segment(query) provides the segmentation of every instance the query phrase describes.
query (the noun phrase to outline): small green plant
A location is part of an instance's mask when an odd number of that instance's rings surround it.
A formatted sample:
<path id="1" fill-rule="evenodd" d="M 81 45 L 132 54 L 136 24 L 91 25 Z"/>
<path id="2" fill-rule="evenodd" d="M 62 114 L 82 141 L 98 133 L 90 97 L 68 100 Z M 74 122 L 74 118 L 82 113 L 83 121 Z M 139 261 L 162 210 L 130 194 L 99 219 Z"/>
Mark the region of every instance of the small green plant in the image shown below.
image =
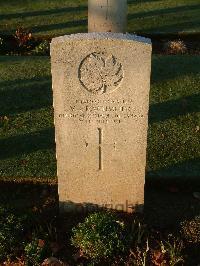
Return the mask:
<path id="1" fill-rule="evenodd" d="M 50 45 L 48 41 L 46 40 L 42 42 L 37 46 L 36 46 L 34 50 L 35 54 L 42 55 L 49 55 L 50 49 Z"/>
<path id="2" fill-rule="evenodd" d="M 91 259 L 95 261 L 102 259 L 107 259 L 115 256 L 119 254 L 124 252 L 126 248 L 125 231 L 125 227 L 124 223 L 119 221 L 113 214 L 109 213 L 105 213 L 99 212 L 100 213 L 95 213 L 88 216 L 83 223 L 78 224 L 78 226 L 74 227 L 72 231 L 73 235 L 71 239 L 72 244 L 76 247 L 80 249 L 81 253 L 86 257 Z"/>
<path id="3" fill-rule="evenodd" d="M 191 243 L 200 243 L 200 216 L 196 216 L 195 218 L 189 221 L 185 221 L 181 223 L 181 232 L 186 240 Z"/>
<path id="4" fill-rule="evenodd" d="M 180 265 L 180 263 L 184 262 L 184 260 L 182 254 L 183 247 L 183 243 L 181 240 L 177 239 L 170 235 L 168 236 L 168 241 L 161 241 L 160 245 L 162 254 L 166 254 L 169 259 L 169 265 L 171 266 Z"/>
<path id="5" fill-rule="evenodd" d="M 11 213 L 10 211 L 4 208 L 0 207 L 0 260 L 11 257 L 12 256 L 17 256 L 19 253 L 23 248 L 23 240 L 22 242 L 24 232 L 23 225 L 23 218 L 20 218 Z"/>
<path id="6" fill-rule="evenodd" d="M 142 242 L 144 238 L 145 240 L 146 232 L 146 227 L 140 222 L 136 220 L 132 220 L 134 221 L 132 222 L 130 227 L 129 232 L 130 241 L 136 246 L 140 245 Z"/>
<path id="7" fill-rule="evenodd" d="M 33 238 L 33 240 L 25 246 L 25 250 L 24 248 L 25 253 L 25 257 L 26 265 L 29 266 L 38 266 L 48 257 L 52 255 L 51 252 L 49 244 L 45 240 L 36 238 Z"/>

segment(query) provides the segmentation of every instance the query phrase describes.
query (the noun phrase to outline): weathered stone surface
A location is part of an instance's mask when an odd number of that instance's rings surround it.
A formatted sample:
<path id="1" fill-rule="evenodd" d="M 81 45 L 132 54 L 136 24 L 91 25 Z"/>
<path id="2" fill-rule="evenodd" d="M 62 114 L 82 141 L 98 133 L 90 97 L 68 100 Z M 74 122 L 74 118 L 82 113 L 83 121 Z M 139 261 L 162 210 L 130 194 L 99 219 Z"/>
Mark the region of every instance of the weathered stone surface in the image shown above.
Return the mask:
<path id="1" fill-rule="evenodd" d="M 127 19 L 127 0 L 95 0 L 88 0 L 88 32 L 122 32 L 126 33 Z"/>
<path id="2" fill-rule="evenodd" d="M 144 200 L 144 190 L 146 155 L 150 79 L 151 57 L 151 45 L 150 40 L 127 34 L 97 33 L 92 34 L 79 34 L 55 38 L 51 44 L 51 52 L 54 102 L 57 158 L 59 193 L 60 204 L 63 210 L 68 211 L 73 210 L 82 210 L 83 205 L 87 208 L 96 206 L 129 211 L 137 205 L 142 205 Z"/>

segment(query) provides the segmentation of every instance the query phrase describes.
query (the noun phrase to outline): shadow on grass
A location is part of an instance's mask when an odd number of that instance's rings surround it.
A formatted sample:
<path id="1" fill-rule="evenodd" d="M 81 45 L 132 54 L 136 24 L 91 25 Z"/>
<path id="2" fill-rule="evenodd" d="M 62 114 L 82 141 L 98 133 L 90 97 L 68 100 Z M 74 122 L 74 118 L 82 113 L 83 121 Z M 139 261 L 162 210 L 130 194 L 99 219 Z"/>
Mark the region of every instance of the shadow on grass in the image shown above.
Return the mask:
<path id="1" fill-rule="evenodd" d="M 198 181 L 200 186 L 200 158 L 192 158 L 194 159 L 186 160 L 184 161 L 173 165 L 167 168 L 163 168 L 155 171 L 149 171 L 147 174 L 147 178 L 151 179 L 153 180 L 157 178 L 161 178 L 166 181 L 169 180 L 171 183 L 171 180 L 178 183 L 187 182 L 193 180 L 194 182 L 194 180 Z"/>
<path id="2" fill-rule="evenodd" d="M 145 200 L 145 211 L 146 221 L 150 224 L 155 226 L 164 227 L 169 227 L 178 226 L 182 220 L 187 220 L 193 218 L 200 213 L 200 207 L 199 200 L 193 196 L 193 192 L 200 192 L 200 158 L 195 158 L 172 166 L 168 168 L 159 170 L 160 171 L 148 173 L 146 177 Z M 172 172 L 175 175 L 172 178 Z M 196 176 L 193 175 L 196 173 Z"/>
<path id="3" fill-rule="evenodd" d="M 9 137 L 9 138 L 0 139 L 0 160 L 10 158 L 21 155 L 26 154 L 32 153 L 32 152 L 40 150 L 51 149 L 55 150 L 55 143 L 54 128 L 50 128 L 46 129 L 27 134 Z"/>
<path id="4" fill-rule="evenodd" d="M 149 17 L 158 16 L 168 15 L 172 13 L 176 13 L 178 15 L 177 13 L 185 12 L 189 12 L 194 10 L 195 11 L 199 9 L 200 9 L 200 4 L 195 4 L 197 5 L 191 5 L 179 6 L 171 8 L 167 8 L 152 10 L 144 12 L 140 12 L 128 15 L 128 20 L 143 18 Z M 147 2 L 153 2 L 151 1 L 144 1 Z M 144 2 L 143 0 L 142 2 Z"/>
<path id="5" fill-rule="evenodd" d="M 53 218 L 58 212 L 58 189 L 56 183 L 40 182 L 21 181 L 17 182 L 9 181 L 0 181 L 0 206 L 6 206 L 10 207 L 15 211 L 23 214 L 31 212 L 38 214 L 44 213 L 47 219 L 47 214 L 51 214 Z M 47 222 L 46 218 L 44 221 L 42 220 L 39 221 L 40 223 Z"/>
<path id="6" fill-rule="evenodd" d="M 175 193 L 169 192 L 170 184 L 164 182 L 161 184 L 158 182 L 151 183 L 147 181 L 145 188 L 145 197 L 144 214 L 146 223 L 151 226 L 156 227 L 172 229 L 178 229 L 179 224 L 186 219 L 194 218 L 200 211 L 199 201 L 194 198 L 192 194 L 193 190 L 194 192 L 191 181 L 190 186 L 184 186 L 184 182 Z M 49 217 L 54 218 L 58 213 L 58 188 L 56 182 L 52 183 L 43 183 L 39 182 L 34 183 L 29 181 L 14 182 L 10 181 L 0 181 L 0 206 L 10 206 L 17 212 L 22 213 L 26 213 L 30 211 L 40 215 L 40 224 L 49 220 Z M 73 212 L 67 217 L 73 217 L 73 219 L 64 225 L 70 228 L 75 217 L 79 219 L 86 214 L 85 209 L 78 207 L 79 213 Z M 200 183 L 195 191 L 200 190 Z M 92 211 L 94 206 L 95 205 L 90 204 Z M 79 212 L 83 210 L 83 213 Z"/>
<path id="7" fill-rule="evenodd" d="M 75 13 L 87 10 L 87 6 L 75 6 L 77 7 L 72 7 L 60 8 L 45 10 L 32 11 L 20 13 L 18 13 L 4 14 L 0 15 L 0 20 L 6 19 L 23 18 L 37 16 L 53 15 L 57 15 L 63 13 Z"/>
<path id="8" fill-rule="evenodd" d="M 181 56 L 175 56 L 171 55 L 173 56 L 154 56 L 152 62 L 152 70 L 151 83 L 153 84 L 159 82 L 165 81 L 177 78 L 180 78 L 184 76 L 188 76 L 192 74 L 197 75 L 195 74 L 199 74 L 200 64 L 200 57 L 198 56 L 191 56 L 187 55 Z"/>
<path id="9" fill-rule="evenodd" d="M 148 3 L 160 1 L 161 0 L 138 0 L 140 1 L 136 0 L 129 0 L 127 1 L 128 5 L 133 5 L 138 4 L 138 1 L 140 4 L 147 3 Z"/>
<path id="10" fill-rule="evenodd" d="M 65 29 L 67 30 L 68 28 L 72 28 L 76 27 L 85 26 L 87 25 L 87 21 L 86 19 L 83 19 L 79 20 L 74 20 L 63 23 L 54 24 L 46 25 L 41 25 L 33 27 L 31 29 L 33 33 L 38 33 L 38 32 L 54 30 L 59 29 Z"/>
<path id="11" fill-rule="evenodd" d="M 177 32 L 186 32 L 187 30 L 192 31 L 194 31 L 193 27 L 194 28 L 200 27 L 200 17 L 194 17 L 190 19 L 185 19 L 184 22 L 178 22 L 167 24 L 165 22 L 165 25 L 161 26 L 160 25 L 155 27 L 149 27 L 149 25 L 146 29 L 144 25 L 144 27 L 142 30 L 142 32 L 151 32 L 155 34 L 164 32 L 163 33 L 171 31 L 170 32 L 170 33 Z M 173 19 L 172 20 L 173 22 Z"/>
<path id="12" fill-rule="evenodd" d="M 176 100 L 172 100 L 161 103 L 154 104 L 150 106 L 149 116 L 149 120 L 150 124 L 152 123 L 164 121 L 168 119 L 175 118 L 179 116 L 182 116 L 191 113 L 200 112 L 200 94 L 195 94 Z"/>
<path id="13" fill-rule="evenodd" d="M 49 106 L 52 106 L 52 101 L 51 79 L 48 75 L 47 77 L 28 79 L 22 79 L 10 81 L 0 82 L 0 104 L 1 108 L 0 111 L 0 115 L 11 115 L 23 112 L 41 108 Z"/>
<path id="14" fill-rule="evenodd" d="M 200 191 L 200 176 L 195 178 L 191 178 L 187 180 L 183 180 L 177 183 L 176 177 L 174 180 L 165 178 L 164 181 L 161 177 L 156 179 L 152 183 L 152 179 L 147 179 L 145 190 L 145 206 L 144 206 L 146 222 L 150 225 L 159 227 L 164 228 L 166 227 L 171 228 L 179 226 L 182 221 L 191 219 L 200 214 L 200 207 L 199 200 L 193 196 L 193 192 L 197 192 Z"/>

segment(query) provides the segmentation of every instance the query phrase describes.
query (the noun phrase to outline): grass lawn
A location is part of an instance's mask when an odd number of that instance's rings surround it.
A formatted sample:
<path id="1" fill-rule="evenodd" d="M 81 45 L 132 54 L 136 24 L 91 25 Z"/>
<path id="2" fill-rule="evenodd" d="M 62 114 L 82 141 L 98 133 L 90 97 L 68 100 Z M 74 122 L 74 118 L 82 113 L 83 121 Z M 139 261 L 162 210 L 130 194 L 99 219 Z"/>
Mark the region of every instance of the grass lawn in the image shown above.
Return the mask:
<path id="1" fill-rule="evenodd" d="M 18 27 L 21 26 L 28 28 L 36 35 L 60 35 L 87 31 L 87 0 L 44 0 L 39 0 L 35 1 L 29 0 L 8 0 L 6 1 L 0 1 L 0 34 L 13 34 Z M 199 0 L 128 0 L 128 32 L 149 33 L 193 33 L 200 32 L 200 5 Z"/>
<path id="2" fill-rule="evenodd" d="M 0 107 L 0 116 L 8 116 L 8 123 L 1 122 L 0 136 L 0 176 L 47 176 L 56 176 L 56 170 L 54 136 L 52 98 L 51 88 L 50 65 L 49 58 L 45 57 L 36 58 L 26 57 L 1 57 L 0 60 Z"/>
<path id="3" fill-rule="evenodd" d="M 56 166 L 54 136 L 52 98 L 50 68 L 50 62 L 49 57 L 36 57 L 0 56 L 0 63 L 0 176 L 2 178 L 11 177 L 11 179 L 16 179 L 20 177 L 29 178 L 37 178 L 44 177 L 55 178 L 56 174 Z M 149 178 L 162 176 L 163 177 L 192 177 L 199 176 L 200 170 L 200 94 L 199 86 L 200 79 L 200 56 L 153 56 L 152 81 L 150 100 L 151 104 L 150 109 L 150 124 L 148 138 L 148 159 L 147 174 Z"/>

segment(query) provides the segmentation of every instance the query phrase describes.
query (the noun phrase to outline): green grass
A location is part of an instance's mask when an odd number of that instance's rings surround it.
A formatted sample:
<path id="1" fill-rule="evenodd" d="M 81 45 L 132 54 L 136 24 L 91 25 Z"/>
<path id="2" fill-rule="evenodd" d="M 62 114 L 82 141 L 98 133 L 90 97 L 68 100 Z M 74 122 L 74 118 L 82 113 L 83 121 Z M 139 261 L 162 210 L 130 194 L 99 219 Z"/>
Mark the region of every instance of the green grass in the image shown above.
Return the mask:
<path id="1" fill-rule="evenodd" d="M 150 114 L 149 121 L 150 123 L 148 139 L 148 170 L 150 176 L 180 176 L 184 177 L 191 176 L 196 177 L 200 175 L 200 90 L 199 86 L 200 82 L 200 56 L 154 56 L 152 68 L 152 81 L 150 99 Z"/>
<path id="2" fill-rule="evenodd" d="M 49 58 L 45 57 L 0 57 L 0 85 L 0 116 L 7 116 L 9 120 L 7 126 L 1 126 L 0 133 L 0 157 L 1 161 L 0 165 L 0 176 L 33 176 L 38 177 L 42 176 L 47 177 L 52 176 L 56 176 L 55 147 L 54 141 L 53 114 L 51 88 L 50 65 Z"/>
<path id="3" fill-rule="evenodd" d="M 6 1 L 0 1 L 0 8 L 1 12 L 0 17 L 0 34 L 14 34 L 17 27 L 22 26 L 31 29 L 34 35 L 47 35 L 56 36 L 60 35 L 87 31 L 87 0 L 39 0 L 35 1 L 29 0 L 8 0 Z M 128 32 L 151 33 L 193 33 L 200 32 L 200 5 L 199 0 L 128 0 Z"/>
<path id="4" fill-rule="evenodd" d="M 0 117 L 8 116 L 8 123 L 1 121 L 0 128 L 0 178 L 11 177 L 16 179 L 20 177 L 29 178 L 47 177 L 55 178 L 56 174 L 56 166 L 54 136 L 52 98 L 50 68 L 50 62 L 49 57 L 32 57 L 2 56 L 0 59 Z M 200 79 L 200 56 L 153 56 L 152 81 L 150 100 L 151 104 L 150 109 L 150 115 L 149 119 L 150 123 L 148 139 L 148 159 L 147 168 L 149 177 L 155 176 L 184 177 L 199 176 L 200 170 L 200 91 L 199 87 Z"/>

